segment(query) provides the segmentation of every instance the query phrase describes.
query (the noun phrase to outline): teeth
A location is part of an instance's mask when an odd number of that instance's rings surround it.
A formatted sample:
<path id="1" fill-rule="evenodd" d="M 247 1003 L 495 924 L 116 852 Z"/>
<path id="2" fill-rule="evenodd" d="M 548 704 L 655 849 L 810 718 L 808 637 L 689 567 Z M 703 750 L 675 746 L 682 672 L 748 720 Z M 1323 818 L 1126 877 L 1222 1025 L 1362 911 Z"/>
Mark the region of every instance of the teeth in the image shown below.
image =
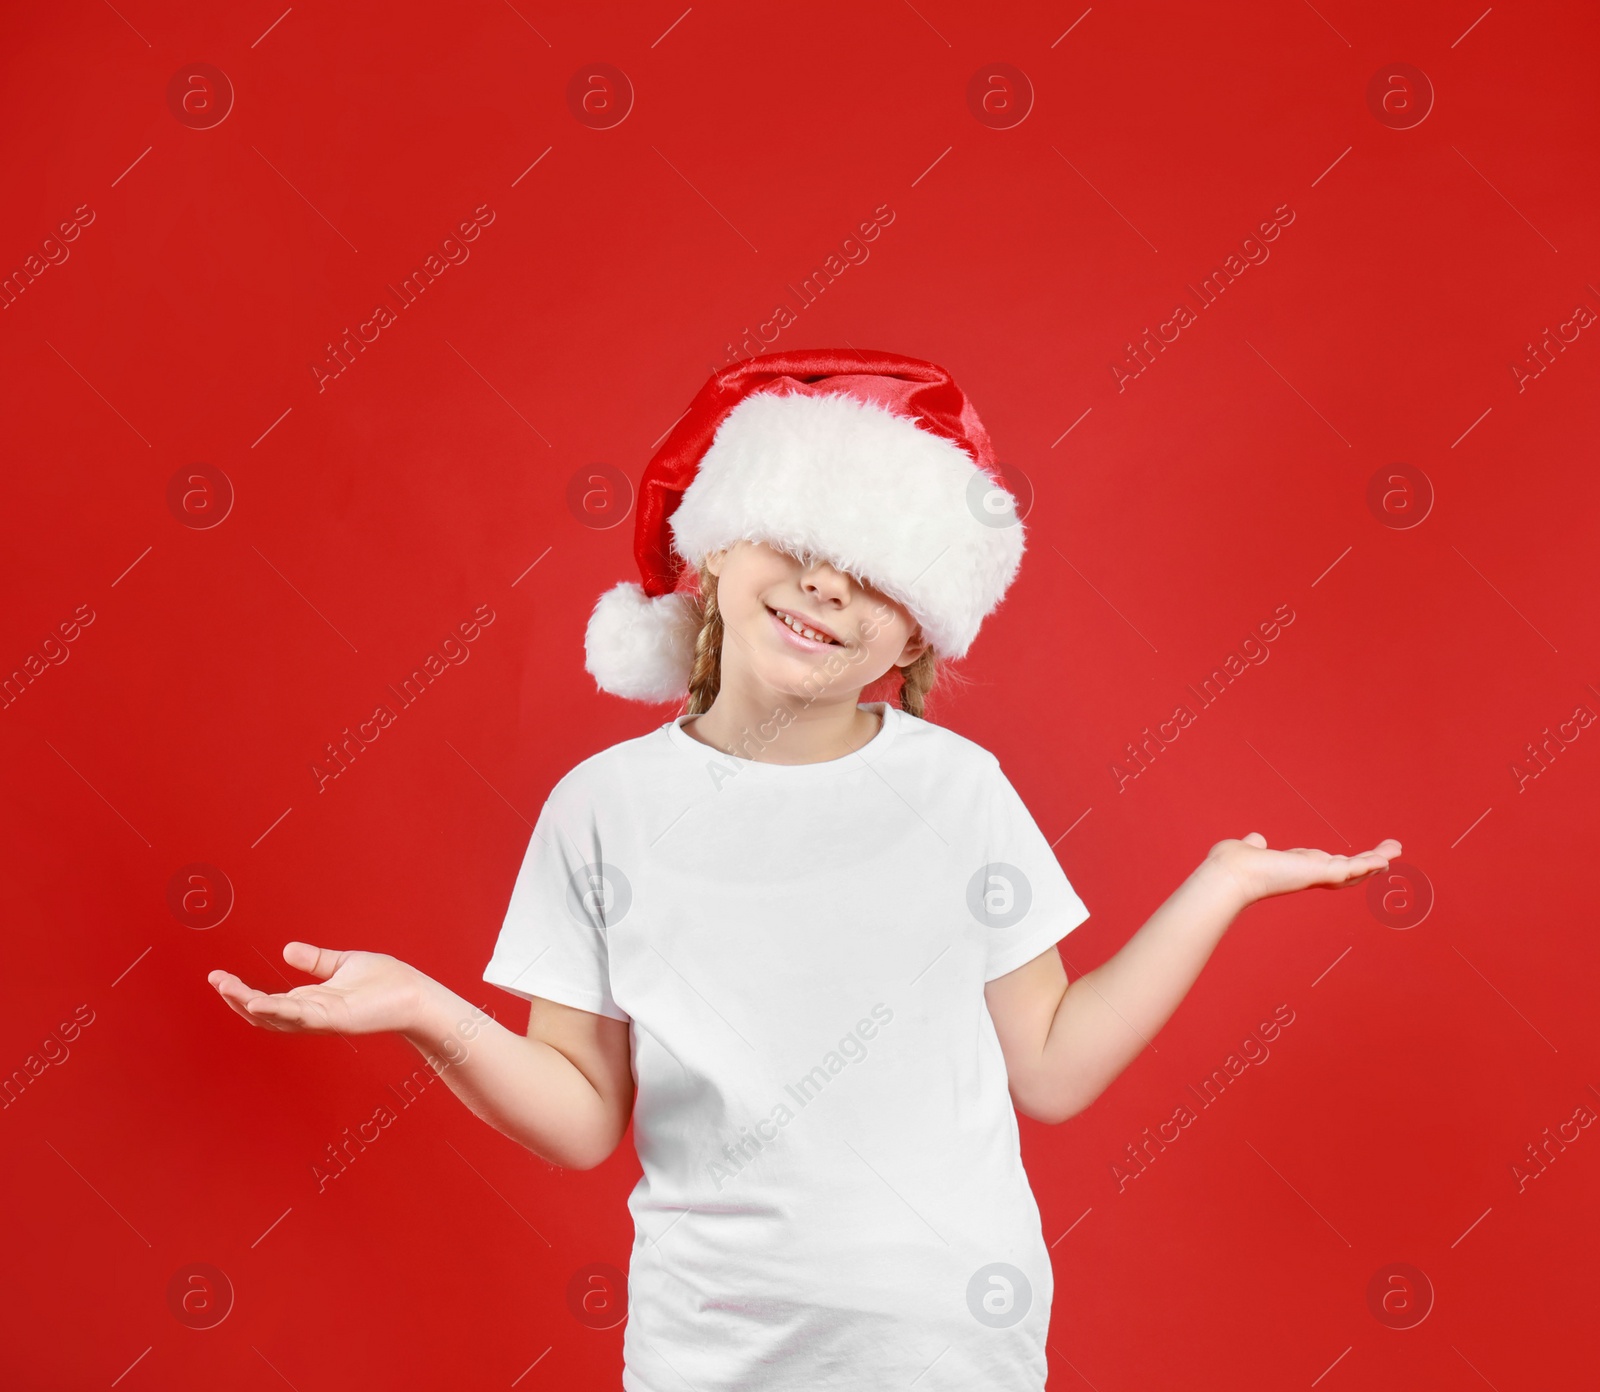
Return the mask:
<path id="1" fill-rule="evenodd" d="M 804 626 L 790 616 L 780 612 L 778 616 L 791 628 L 809 639 L 820 643 L 831 644 L 835 641 Z"/>

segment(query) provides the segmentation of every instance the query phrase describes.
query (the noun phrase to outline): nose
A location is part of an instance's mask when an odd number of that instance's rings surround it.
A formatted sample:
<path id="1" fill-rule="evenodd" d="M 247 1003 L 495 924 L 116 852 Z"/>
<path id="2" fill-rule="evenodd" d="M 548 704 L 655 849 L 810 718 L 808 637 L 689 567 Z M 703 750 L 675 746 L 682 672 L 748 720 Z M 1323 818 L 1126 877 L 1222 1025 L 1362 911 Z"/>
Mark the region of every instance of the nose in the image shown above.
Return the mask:
<path id="1" fill-rule="evenodd" d="M 807 566 L 800 577 L 800 584 L 805 593 L 819 603 L 842 606 L 849 601 L 852 583 L 851 578 L 827 561 L 818 560 Z"/>

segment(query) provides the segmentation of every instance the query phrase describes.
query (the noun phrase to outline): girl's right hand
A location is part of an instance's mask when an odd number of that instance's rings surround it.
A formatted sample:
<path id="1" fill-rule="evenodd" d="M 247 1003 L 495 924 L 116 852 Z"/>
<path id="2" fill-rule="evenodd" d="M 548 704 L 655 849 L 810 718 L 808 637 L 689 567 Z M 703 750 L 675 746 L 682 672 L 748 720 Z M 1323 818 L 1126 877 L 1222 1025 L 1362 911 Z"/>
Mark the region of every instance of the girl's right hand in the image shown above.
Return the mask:
<path id="1" fill-rule="evenodd" d="M 211 971 L 207 979 L 234 1011 L 257 1026 L 287 1032 L 359 1034 L 407 1030 L 416 1022 L 428 977 L 410 965 L 384 953 L 324 949 L 302 942 L 290 942 L 283 948 L 284 961 L 322 981 L 275 994 L 250 987 L 237 976 L 222 970 Z"/>

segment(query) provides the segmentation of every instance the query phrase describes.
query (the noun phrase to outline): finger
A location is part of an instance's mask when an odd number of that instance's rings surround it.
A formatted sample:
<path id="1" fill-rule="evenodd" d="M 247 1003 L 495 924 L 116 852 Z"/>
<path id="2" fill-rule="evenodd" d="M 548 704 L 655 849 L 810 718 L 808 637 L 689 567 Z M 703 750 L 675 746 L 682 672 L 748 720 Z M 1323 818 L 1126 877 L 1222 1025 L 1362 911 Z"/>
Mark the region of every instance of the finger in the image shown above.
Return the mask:
<path id="1" fill-rule="evenodd" d="M 246 1008 L 252 1022 L 266 1029 L 277 1030 L 278 1034 L 297 1034 L 306 1028 L 306 1024 L 298 1015 L 299 1006 L 283 1006 L 278 1003 L 282 998 L 267 997 L 262 1000 L 254 1000 Z"/>
<path id="2" fill-rule="evenodd" d="M 208 978 L 232 1011 L 254 1025 L 263 1026 L 269 1023 L 246 1008 L 249 1001 L 266 994 L 246 985 L 237 976 L 217 970 Z"/>
<path id="3" fill-rule="evenodd" d="M 236 983 L 241 987 L 245 986 L 239 977 L 222 969 L 215 969 L 208 974 L 207 982 L 220 991 L 225 983 Z"/>
<path id="4" fill-rule="evenodd" d="M 258 1023 L 245 1008 L 241 1002 L 233 997 L 219 992 L 225 1002 L 233 1012 L 252 1023 Z"/>
<path id="5" fill-rule="evenodd" d="M 221 971 L 212 973 L 208 979 L 222 997 L 231 1004 L 241 1007 L 251 999 L 265 993 L 249 985 L 236 975 Z"/>
<path id="6" fill-rule="evenodd" d="M 1386 838 L 1370 850 L 1361 854 L 1361 858 L 1374 858 L 1382 860 L 1392 859 L 1400 854 L 1401 847 L 1399 842 L 1391 838 Z"/>
<path id="7" fill-rule="evenodd" d="M 283 1028 L 316 1032 L 334 1032 L 334 1011 L 330 1007 L 330 1001 L 320 987 L 303 985 L 286 994 L 265 996 L 252 1003 L 252 1007 Z"/>
<path id="8" fill-rule="evenodd" d="M 1268 844 L 1265 837 L 1260 832 L 1252 832 L 1240 839 L 1256 848 L 1262 849 L 1266 848 Z"/>
<path id="9" fill-rule="evenodd" d="M 1337 882 L 1342 885 L 1351 885 L 1363 882 L 1384 871 L 1388 861 L 1369 852 L 1355 857 L 1339 857 L 1344 863 L 1342 867 L 1342 878 Z"/>
<path id="10" fill-rule="evenodd" d="M 305 1010 L 301 1002 L 289 996 L 270 996 L 263 994 L 247 1003 L 246 1009 L 250 1017 L 267 1026 L 283 1029 L 303 1026 L 305 1022 Z"/>
<path id="11" fill-rule="evenodd" d="M 284 959 L 291 965 L 308 974 L 324 979 L 332 975 L 350 954 L 346 951 L 319 948 L 305 942 L 293 941 L 285 945 L 283 952 Z"/>

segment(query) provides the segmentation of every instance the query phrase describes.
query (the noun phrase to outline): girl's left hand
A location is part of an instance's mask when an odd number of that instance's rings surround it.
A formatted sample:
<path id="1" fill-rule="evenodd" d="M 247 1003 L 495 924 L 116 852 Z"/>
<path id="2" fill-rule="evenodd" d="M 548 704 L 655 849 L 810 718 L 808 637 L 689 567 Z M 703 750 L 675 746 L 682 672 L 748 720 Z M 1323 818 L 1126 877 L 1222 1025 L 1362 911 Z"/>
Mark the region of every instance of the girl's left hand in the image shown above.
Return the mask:
<path id="1" fill-rule="evenodd" d="M 1335 855 L 1312 848 L 1268 849 L 1265 837 L 1254 831 L 1243 838 L 1219 841 L 1209 851 L 1206 861 L 1236 885 L 1245 905 L 1258 900 L 1313 887 L 1338 888 L 1358 883 L 1388 868 L 1389 861 L 1403 849 L 1398 841 L 1388 837 L 1370 851 L 1351 856 Z"/>

